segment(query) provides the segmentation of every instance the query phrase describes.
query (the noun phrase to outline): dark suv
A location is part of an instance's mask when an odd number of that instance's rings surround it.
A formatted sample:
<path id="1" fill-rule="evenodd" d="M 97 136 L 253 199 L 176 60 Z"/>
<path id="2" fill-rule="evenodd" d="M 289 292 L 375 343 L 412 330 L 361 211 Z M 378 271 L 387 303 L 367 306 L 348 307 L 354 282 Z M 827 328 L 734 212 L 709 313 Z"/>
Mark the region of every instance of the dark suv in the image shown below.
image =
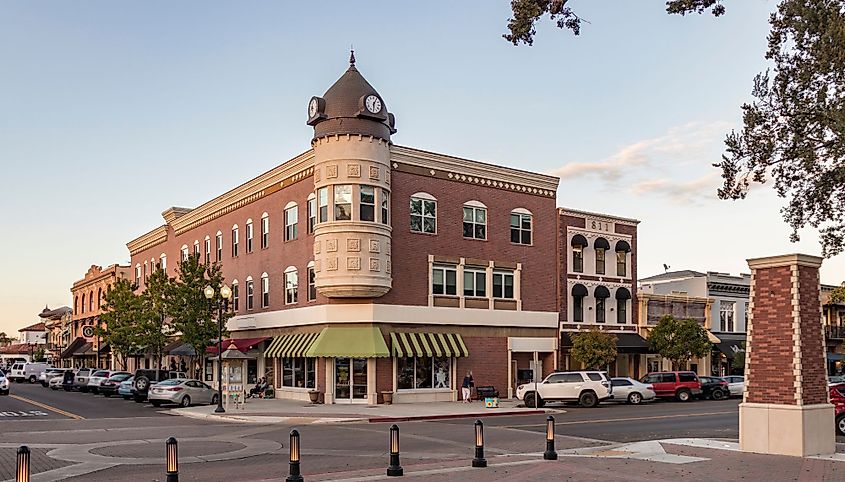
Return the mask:
<path id="1" fill-rule="evenodd" d="M 162 370 L 140 369 L 135 371 L 133 386 L 132 385 L 133 399 L 139 403 L 144 402 L 147 398 L 150 386 L 165 380 L 177 378 L 188 378 L 184 372 Z"/>
<path id="2" fill-rule="evenodd" d="M 674 398 L 685 403 L 702 394 L 701 383 L 697 376 L 694 372 L 684 371 L 676 372 L 654 372 L 646 375 L 641 379 L 641 383 L 652 384 L 657 398 Z"/>

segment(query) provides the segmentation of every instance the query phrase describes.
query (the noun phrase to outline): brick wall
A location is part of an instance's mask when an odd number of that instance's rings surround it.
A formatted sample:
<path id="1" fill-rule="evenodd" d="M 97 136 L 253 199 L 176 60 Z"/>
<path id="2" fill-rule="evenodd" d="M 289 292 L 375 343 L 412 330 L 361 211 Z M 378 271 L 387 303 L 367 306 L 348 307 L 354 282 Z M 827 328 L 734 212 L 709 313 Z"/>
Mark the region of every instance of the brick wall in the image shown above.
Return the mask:
<path id="1" fill-rule="evenodd" d="M 802 386 L 802 404 L 814 404 L 827 403 L 828 399 L 823 324 L 821 317 L 819 294 L 819 273 L 818 269 L 805 266 L 798 266 L 799 300 L 799 309 L 801 320 Z"/>
<path id="2" fill-rule="evenodd" d="M 462 337 L 470 355 L 468 358 L 457 358 L 456 386 L 459 387 L 467 371 L 472 370 L 475 387 L 493 385 L 502 393 L 506 394 L 508 385 L 508 370 L 507 337 Z"/>

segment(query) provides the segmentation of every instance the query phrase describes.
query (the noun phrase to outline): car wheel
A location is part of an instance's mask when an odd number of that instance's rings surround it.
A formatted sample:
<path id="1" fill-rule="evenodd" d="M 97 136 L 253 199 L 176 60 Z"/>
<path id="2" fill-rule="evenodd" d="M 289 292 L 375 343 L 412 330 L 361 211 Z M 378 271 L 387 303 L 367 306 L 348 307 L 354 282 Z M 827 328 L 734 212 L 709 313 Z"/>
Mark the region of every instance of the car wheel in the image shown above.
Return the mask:
<path id="1" fill-rule="evenodd" d="M 685 402 L 687 402 L 691 400 L 691 394 L 689 390 L 680 390 L 677 394 L 676 396 L 678 401 Z"/>
<path id="2" fill-rule="evenodd" d="M 218 403 L 219 397 L 218 399 L 218 394 L 214 393 L 211 399 L 211 403 L 212 405 L 216 405 Z"/>
<path id="3" fill-rule="evenodd" d="M 145 401 L 145 397 L 139 396 L 135 396 L 134 399 L 135 402 L 138 403 L 142 403 Z"/>
<path id="4" fill-rule="evenodd" d="M 633 405 L 640 404 L 642 401 L 642 395 L 636 392 L 634 392 L 629 395 L 627 401 L 631 404 L 635 404 Z"/>
<path id="5" fill-rule="evenodd" d="M 145 392 L 148 388 L 150 384 L 149 378 L 145 376 L 140 376 L 135 380 L 134 385 L 136 391 L 141 392 Z"/>
<path id="6" fill-rule="evenodd" d="M 33 375 L 31 376 L 30 376 L 28 380 L 30 384 L 34 384 L 37 380 L 37 378 Z"/>
<path id="7" fill-rule="evenodd" d="M 132 397 L 127 395 L 123 395 L 122 398 L 125 400 L 131 400 L 132 398 Z"/>
<path id="8" fill-rule="evenodd" d="M 598 405 L 598 399 L 595 393 L 591 392 L 585 392 L 580 395 L 579 400 L 579 404 L 584 407 L 588 408 L 592 408 Z"/>
<path id="9" fill-rule="evenodd" d="M 727 394 L 722 390 L 714 390 L 711 395 L 713 400 L 721 400 L 725 398 Z"/>
<path id="10" fill-rule="evenodd" d="M 845 413 L 843 413 L 836 417 L 836 430 L 839 435 L 844 436 L 845 436 Z M 5 393 L 8 394 L 8 392 Z"/>
<path id="11" fill-rule="evenodd" d="M 162 403 L 161 401 L 156 400 L 149 402 L 155 407 L 160 407 Z"/>
<path id="12" fill-rule="evenodd" d="M 110 398 L 111 396 L 112 395 L 108 392 L 103 392 L 103 396 L 107 398 Z"/>
<path id="13" fill-rule="evenodd" d="M 533 392 L 529 392 L 531 393 L 527 393 L 524 397 L 524 402 L 526 407 L 537 408 L 537 395 Z"/>
<path id="14" fill-rule="evenodd" d="M 190 407 L 191 403 L 191 401 L 190 397 L 186 395 L 181 399 L 180 406 L 184 408 Z"/>

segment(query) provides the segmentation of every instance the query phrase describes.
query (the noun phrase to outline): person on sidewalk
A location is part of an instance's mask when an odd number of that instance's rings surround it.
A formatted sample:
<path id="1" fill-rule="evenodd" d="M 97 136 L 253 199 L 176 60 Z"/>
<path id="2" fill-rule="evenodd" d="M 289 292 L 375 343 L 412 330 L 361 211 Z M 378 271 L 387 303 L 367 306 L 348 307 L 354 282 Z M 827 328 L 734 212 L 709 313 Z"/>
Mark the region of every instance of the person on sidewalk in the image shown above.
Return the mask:
<path id="1" fill-rule="evenodd" d="M 470 369 L 467 373 L 463 380 L 462 387 L 462 403 L 469 403 L 470 401 L 472 387 L 474 386 L 474 381 L 472 376 L 472 372 Z"/>

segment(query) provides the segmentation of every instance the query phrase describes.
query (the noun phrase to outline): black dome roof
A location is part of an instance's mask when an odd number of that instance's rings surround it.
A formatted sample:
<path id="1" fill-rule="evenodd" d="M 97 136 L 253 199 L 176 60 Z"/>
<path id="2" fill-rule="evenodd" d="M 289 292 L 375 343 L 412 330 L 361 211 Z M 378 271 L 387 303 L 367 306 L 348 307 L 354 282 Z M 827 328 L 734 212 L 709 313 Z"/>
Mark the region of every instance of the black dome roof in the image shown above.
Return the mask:
<path id="1" fill-rule="evenodd" d="M 314 126 L 314 139 L 330 135 L 341 134 L 357 134 L 376 137 L 389 141 L 391 134 L 395 132 L 392 114 L 388 114 L 384 101 L 378 93 L 360 73 L 355 66 L 354 53 L 350 58 L 350 65 L 346 72 L 323 94 L 322 113 L 308 123 Z M 382 101 L 382 110 L 377 114 L 371 114 L 364 107 L 363 100 L 370 95 L 375 95 Z"/>

